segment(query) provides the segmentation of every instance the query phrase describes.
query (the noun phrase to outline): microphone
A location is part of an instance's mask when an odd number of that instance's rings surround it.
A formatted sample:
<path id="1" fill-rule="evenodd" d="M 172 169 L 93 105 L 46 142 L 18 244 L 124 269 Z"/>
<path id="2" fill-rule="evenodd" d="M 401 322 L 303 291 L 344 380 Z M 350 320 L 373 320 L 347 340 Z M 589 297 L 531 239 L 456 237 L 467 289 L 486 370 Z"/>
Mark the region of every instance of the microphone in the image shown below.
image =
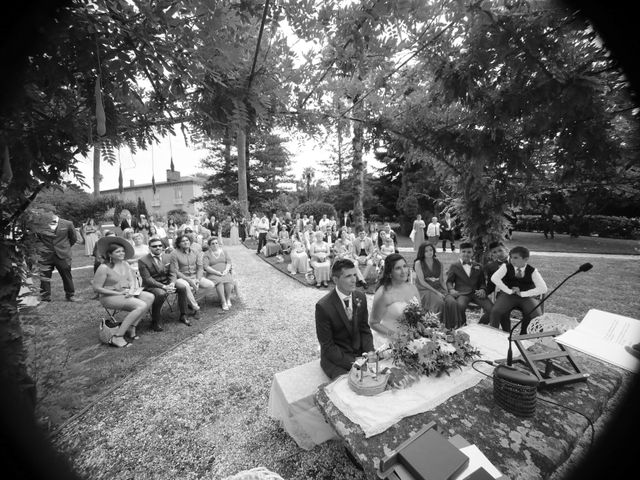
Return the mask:
<path id="1" fill-rule="evenodd" d="M 525 313 L 523 311 L 523 318 L 513 326 L 510 331 L 509 338 L 509 345 L 507 355 L 507 365 L 512 366 L 513 353 L 512 350 L 512 338 L 514 330 L 534 311 L 546 301 L 555 292 L 567 281 L 571 278 L 579 273 L 588 271 L 594 267 L 591 263 L 583 263 L 578 269 L 578 270 L 568 276 L 557 286 L 531 309 Z"/>

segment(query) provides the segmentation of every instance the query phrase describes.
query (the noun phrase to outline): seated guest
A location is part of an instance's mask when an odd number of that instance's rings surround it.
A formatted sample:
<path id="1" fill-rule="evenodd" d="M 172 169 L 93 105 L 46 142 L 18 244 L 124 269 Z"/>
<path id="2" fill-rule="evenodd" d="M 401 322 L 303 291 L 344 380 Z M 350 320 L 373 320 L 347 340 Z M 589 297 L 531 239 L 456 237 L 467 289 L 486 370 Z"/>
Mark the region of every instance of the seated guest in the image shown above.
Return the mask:
<path id="1" fill-rule="evenodd" d="M 447 290 L 444 278 L 444 269 L 441 263 L 436 257 L 436 249 L 431 243 L 422 242 L 418 250 L 417 257 L 414 263 L 414 269 L 416 276 L 415 284 L 420 294 L 421 302 L 424 308 L 431 312 L 440 314 L 441 322 L 446 323 L 443 318 L 444 302 Z"/>
<path id="2" fill-rule="evenodd" d="M 330 251 L 329 245 L 323 241 L 324 234 L 320 231 L 314 233 L 314 241 L 310 247 L 310 264 L 313 269 L 316 280 L 316 285 L 318 288 L 323 287 L 328 287 L 328 283 L 331 275 L 331 263 L 329 255 Z"/>
<path id="3" fill-rule="evenodd" d="M 122 236 L 133 246 L 134 244 L 133 236 L 135 232 L 133 228 L 125 228 L 122 232 Z"/>
<path id="4" fill-rule="evenodd" d="M 125 239 L 113 236 L 101 238 L 97 244 L 98 254 L 105 258 L 105 263 L 99 266 L 95 273 L 92 283 L 94 291 L 100 295 L 99 301 L 105 307 L 129 312 L 116 332 L 109 341 L 110 345 L 117 347 L 126 347 L 130 344 L 123 338 L 126 334 L 132 341 L 139 338 L 136 333 L 136 327 L 153 303 L 154 297 L 151 293 L 142 291 L 138 293 L 138 286 L 133 270 L 127 262 L 134 254 L 133 248 Z"/>
<path id="5" fill-rule="evenodd" d="M 235 282 L 231 275 L 232 264 L 229 256 L 220 246 L 218 237 L 211 237 L 208 242 L 209 248 L 203 255 L 203 266 L 207 279 L 213 282 L 221 300 L 222 310 L 228 311 L 231 306 L 231 294 L 234 289 Z"/>
<path id="6" fill-rule="evenodd" d="M 303 242 L 307 251 L 310 252 L 311 245 L 314 241 L 314 235 L 313 228 L 311 224 L 307 223 L 304 228 L 304 230 L 302 233 L 304 238 Z"/>
<path id="7" fill-rule="evenodd" d="M 309 269 L 309 258 L 306 252 L 304 245 L 298 240 L 294 240 L 293 243 L 292 249 L 290 254 L 291 262 L 288 268 L 289 272 L 293 275 L 297 273 L 301 273 L 305 274 Z"/>
<path id="8" fill-rule="evenodd" d="M 498 269 L 502 265 L 507 263 L 508 259 L 508 251 L 501 241 L 496 241 L 489 244 L 489 250 L 491 258 L 491 261 L 485 265 L 484 269 L 487 286 L 486 292 L 488 296 L 495 292 L 495 284 L 491 281 L 491 277 Z"/>
<path id="9" fill-rule="evenodd" d="M 382 248 L 383 244 L 383 240 L 384 240 L 381 234 L 382 234 L 383 231 L 385 233 L 385 237 L 391 237 L 394 247 L 394 252 L 397 253 L 397 238 L 396 234 L 391 228 L 389 223 L 386 223 L 383 228 L 378 237 L 378 248 Z"/>
<path id="10" fill-rule="evenodd" d="M 153 294 L 154 300 L 152 307 L 152 329 L 157 332 L 163 331 L 161 317 L 161 309 L 168 294 L 177 291 L 179 309 L 180 313 L 180 321 L 185 323 L 187 308 L 187 286 L 182 283 L 177 285 L 171 281 L 169 271 L 169 259 L 163 255 L 164 245 L 159 238 L 152 236 L 149 242 L 150 253 L 146 255 L 138 260 L 138 269 L 144 290 Z"/>
<path id="11" fill-rule="evenodd" d="M 162 227 L 158 227 L 154 224 L 149 225 L 149 239 L 154 238 L 160 239 L 162 243 L 164 248 L 165 248 L 169 247 L 169 243 L 165 233 L 164 236 L 160 234 L 160 228 Z M 162 232 L 164 232 L 164 229 L 162 229 Z"/>
<path id="12" fill-rule="evenodd" d="M 352 244 L 348 237 L 346 230 L 341 230 L 339 238 L 336 241 L 333 246 L 334 261 L 342 259 L 349 259 L 353 261 L 352 254 Z"/>
<path id="13" fill-rule="evenodd" d="M 134 250 L 134 259 L 137 260 L 142 257 L 149 254 L 148 246 L 144 242 L 144 237 L 142 233 L 138 232 L 133 234 Z"/>
<path id="14" fill-rule="evenodd" d="M 332 379 L 349 372 L 356 357 L 373 350 L 373 338 L 368 322 L 368 313 L 367 300 L 364 293 L 356 290 L 356 277 L 355 265 L 349 260 L 337 260 L 332 267 L 332 275 L 336 288 L 317 302 L 315 312 L 316 332 L 321 348 L 321 369 Z"/>
<path id="15" fill-rule="evenodd" d="M 184 231 L 184 235 L 185 235 L 189 238 L 192 250 L 198 253 L 202 253 L 202 246 L 197 235 L 196 235 L 190 227 L 186 227 Z"/>
<path id="16" fill-rule="evenodd" d="M 391 254 L 396 253 L 395 251 L 396 249 L 392 237 L 388 236 L 384 231 L 379 233 L 383 243 L 379 250 L 380 259 L 383 266 L 384 264 L 384 260 Z"/>
<path id="17" fill-rule="evenodd" d="M 366 232 L 362 226 L 358 226 L 356 229 L 357 235 L 352 244 L 352 251 L 356 261 L 356 266 L 358 277 L 358 281 L 357 285 L 366 289 L 367 285 L 366 279 L 368 278 L 370 271 L 374 268 L 374 262 L 373 257 L 374 253 L 374 245 L 370 238 L 366 236 Z"/>
<path id="18" fill-rule="evenodd" d="M 97 243 L 94 246 L 93 252 L 94 260 L 94 274 L 99 266 L 103 263 L 105 262 L 105 258 L 101 256 L 102 255 L 98 252 Z M 114 232 L 110 230 L 105 230 L 103 238 L 104 237 L 111 237 L 116 236 Z"/>
<path id="19" fill-rule="evenodd" d="M 188 236 L 182 235 L 176 238 L 176 249 L 172 251 L 169 258 L 170 268 L 170 276 L 171 282 L 176 284 L 176 288 L 180 285 L 185 285 L 188 302 L 188 307 L 194 311 L 194 318 L 200 318 L 200 308 L 195 298 L 195 294 L 200 288 L 212 290 L 215 288 L 214 284 L 204 276 L 202 253 L 196 251 L 191 248 L 191 242 Z M 190 323 L 185 316 L 179 320 L 190 327 Z"/>
<path id="20" fill-rule="evenodd" d="M 281 253 L 281 248 L 279 243 L 279 239 L 277 231 L 277 226 L 272 226 L 267 233 L 266 237 L 265 252 L 265 257 L 270 257 Z"/>
<path id="21" fill-rule="evenodd" d="M 472 260 L 474 252 L 473 245 L 467 242 L 460 244 L 460 260 L 451 265 L 447 274 L 446 283 L 448 293 L 445 298 L 444 320 L 446 328 L 457 328 L 466 324 L 466 309 L 469 302 L 473 301 L 482 307 L 484 313 L 478 323 L 488 324 L 492 303 L 487 297 L 485 276 L 480 264 Z"/>
<path id="22" fill-rule="evenodd" d="M 520 308 L 524 315 L 520 331 L 521 335 L 525 334 L 531 319 L 541 315 L 540 308 L 531 311 L 538 303 L 536 297 L 547 292 L 547 287 L 538 270 L 528 264 L 529 256 L 529 251 L 526 247 L 516 246 L 509 251 L 509 262 L 500 266 L 492 276 L 492 281 L 496 287 L 497 295 L 495 303 L 491 311 L 490 324 L 496 328 L 501 327 L 506 331 L 510 331 L 510 312 L 515 308 Z"/>
<path id="23" fill-rule="evenodd" d="M 282 228 L 278 235 L 278 240 L 282 250 L 282 253 L 286 254 L 290 253 L 292 245 L 292 241 L 289 234 L 288 230 L 286 228 Z"/>

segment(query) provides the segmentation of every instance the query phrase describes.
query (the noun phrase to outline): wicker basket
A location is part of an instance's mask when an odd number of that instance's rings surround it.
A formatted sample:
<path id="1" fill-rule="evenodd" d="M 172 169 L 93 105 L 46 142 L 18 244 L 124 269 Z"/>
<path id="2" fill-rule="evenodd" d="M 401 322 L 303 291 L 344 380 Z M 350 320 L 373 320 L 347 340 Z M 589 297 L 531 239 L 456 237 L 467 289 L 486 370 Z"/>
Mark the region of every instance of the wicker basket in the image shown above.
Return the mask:
<path id="1" fill-rule="evenodd" d="M 363 377 L 362 381 L 360 381 L 360 371 L 353 366 L 349 373 L 348 379 L 348 383 L 351 389 L 358 395 L 373 396 L 383 392 L 385 390 L 389 377 L 390 373 L 378 373 L 377 377 L 374 379 L 373 374 L 365 371 Z"/>
<path id="2" fill-rule="evenodd" d="M 494 369 L 493 377 L 494 395 L 494 399 L 497 405 L 509 412 L 520 417 L 530 417 L 535 414 L 537 389 L 539 382 L 536 377 L 526 372 L 513 368 L 501 365 Z"/>

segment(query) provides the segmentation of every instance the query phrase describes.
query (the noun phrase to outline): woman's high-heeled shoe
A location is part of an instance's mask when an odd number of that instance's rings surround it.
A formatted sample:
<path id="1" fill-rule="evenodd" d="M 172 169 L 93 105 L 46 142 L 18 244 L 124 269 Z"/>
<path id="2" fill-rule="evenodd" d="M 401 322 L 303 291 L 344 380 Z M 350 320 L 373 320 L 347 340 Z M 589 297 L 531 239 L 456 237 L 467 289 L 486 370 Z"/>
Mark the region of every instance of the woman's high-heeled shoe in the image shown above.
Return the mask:
<path id="1" fill-rule="evenodd" d="M 125 340 L 123 335 L 113 335 L 109 341 L 109 345 L 115 347 L 120 348 L 129 347 L 131 343 L 129 343 Z M 121 339 L 121 341 L 114 341 L 114 339 Z"/>
<path id="2" fill-rule="evenodd" d="M 130 339 L 131 340 L 139 340 L 140 337 L 136 334 L 136 330 L 135 327 L 131 326 L 127 331 L 126 334 Z"/>

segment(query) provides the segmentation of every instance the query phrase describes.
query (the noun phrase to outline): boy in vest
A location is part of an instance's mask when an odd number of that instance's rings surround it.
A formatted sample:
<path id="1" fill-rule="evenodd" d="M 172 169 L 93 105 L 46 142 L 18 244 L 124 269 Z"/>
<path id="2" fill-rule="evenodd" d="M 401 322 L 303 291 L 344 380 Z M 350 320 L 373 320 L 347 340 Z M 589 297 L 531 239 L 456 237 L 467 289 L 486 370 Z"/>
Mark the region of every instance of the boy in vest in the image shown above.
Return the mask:
<path id="1" fill-rule="evenodd" d="M 496 272 L 492 275 L 491 280 L 496 286 L 497 297 L 490 315 L 490 325 L 495 328 L 501 327 L 505 331 L 510 331 L 510 312 L 515 308 L 520 308 L 523 313 L 523 320 L 521 326 L 520 335 L 526 334 L 527 327 L 531 319 L 541 315 L 541 310 L 537 308 L 531 312 L 532 308 L 537 305 L 538 301 L 536 297 L 547 292 L 547 287 L 538 270 L 528 264 L 530 252 L 526 247 L 516 246 L 509 251 L 509 262 L 500 266 Z"/>

